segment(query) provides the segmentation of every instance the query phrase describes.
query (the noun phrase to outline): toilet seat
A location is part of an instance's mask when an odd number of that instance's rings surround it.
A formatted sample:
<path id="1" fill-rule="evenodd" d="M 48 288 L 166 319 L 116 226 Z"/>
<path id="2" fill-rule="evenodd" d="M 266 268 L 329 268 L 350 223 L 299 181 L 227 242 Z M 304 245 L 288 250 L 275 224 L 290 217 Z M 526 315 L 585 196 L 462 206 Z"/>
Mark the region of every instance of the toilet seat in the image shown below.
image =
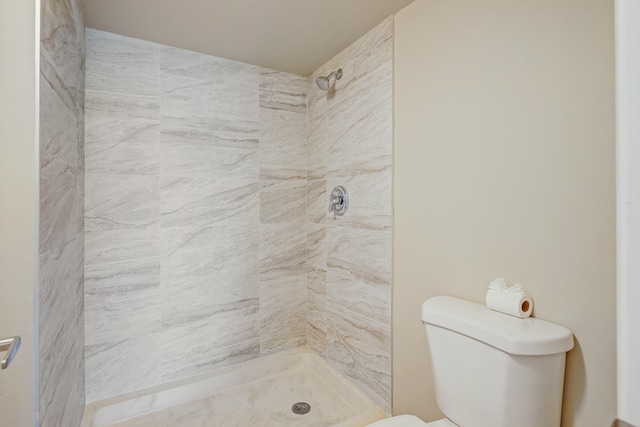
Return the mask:
<path id="1" fill-rule="evenodd" d="M 412 415 L 400 415 L 378 421 L 372 424 L 370 424 L 366 427 L 459 427 L 446 418 L 439 420 L 427 423 Z"/>

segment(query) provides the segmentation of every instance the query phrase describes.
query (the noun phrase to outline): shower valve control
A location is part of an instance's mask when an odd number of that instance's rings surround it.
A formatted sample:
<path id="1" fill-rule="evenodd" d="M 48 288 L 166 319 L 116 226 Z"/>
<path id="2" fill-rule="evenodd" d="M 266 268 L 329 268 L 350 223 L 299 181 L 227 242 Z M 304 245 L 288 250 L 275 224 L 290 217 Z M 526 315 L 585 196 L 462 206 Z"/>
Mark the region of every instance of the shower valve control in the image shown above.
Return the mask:
<path id="1" fill-rule="evenodd" d="M 344 186 L 336 186 L 332 191 L 330 195 L 329 212 L 334 214 L 340 216 L 344 215 L 348 207 L 349 199 L 348 193 Z"/>

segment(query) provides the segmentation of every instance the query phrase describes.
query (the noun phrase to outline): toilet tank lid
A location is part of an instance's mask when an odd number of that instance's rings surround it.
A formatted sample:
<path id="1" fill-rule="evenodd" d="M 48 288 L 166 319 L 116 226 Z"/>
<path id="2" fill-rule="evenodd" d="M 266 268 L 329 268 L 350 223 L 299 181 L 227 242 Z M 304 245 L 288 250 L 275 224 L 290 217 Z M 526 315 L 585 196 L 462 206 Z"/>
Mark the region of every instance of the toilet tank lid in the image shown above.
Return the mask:
<path id="1" fill-rule="evenodd" d="M 570 330 L 565 327 L 546 321 L 534 318 L 523 319 L 490 310 L 484 305 L 449 296 L 438 296 L 426 300 L 422 306 L 422 319 L 425 324 L 432 324 L 473 338 L 513 355 L 546 355 L 566 352 L 572 349 L 574 345 L 573 336 Z"/>

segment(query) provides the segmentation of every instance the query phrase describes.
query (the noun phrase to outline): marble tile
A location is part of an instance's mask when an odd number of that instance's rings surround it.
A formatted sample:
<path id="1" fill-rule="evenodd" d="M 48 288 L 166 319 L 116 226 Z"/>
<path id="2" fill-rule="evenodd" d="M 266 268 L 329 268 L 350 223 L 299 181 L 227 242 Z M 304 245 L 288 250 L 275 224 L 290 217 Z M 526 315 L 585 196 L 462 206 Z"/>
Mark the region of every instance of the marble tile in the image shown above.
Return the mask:
<path id="1" fill-rule="evenodd" d="M 162 382 L 161 367 L 159 361 L 161 354 L 161 337 L 159 333 L 143 334 L 136 334 L 134 330 L 130 329 L 116 341 L 94 343 L 85 347 L 86 382 L 87 386 L 86 398 L 88 403 L 114 396 L 121 394 L 125 390 L 130 391 L 158 385 Z"/>
<path id="2" fill-rule="evenodd" d="M 328 191 L 341 184 L 348 190 L 350 197 L 347 214 L 340 217 L 328 212 L 327 208 L 322 212 L 324 222 L 331 226 L 338 226 L 373 230 L 389 230 L 392 226 L 392 215 L 393 211 L 392 188 L 393 171 L 391 164 L 391 156 L 389 156 L 388 165 L 383 169 L 373 173 L 352 176 L 336 177 L 329 178 L 326 183 Z M 320 205 L 318 201 L 317 211 L 319 216 Z M 328 199 L 327 195 L 323 194 L 323 201 Z"/>
<path id="3" fill-rule="evenodd" d="M 189 52 L 183 54 L 185 62 L 181 65 L 174 62 L 181 56 L 173 57 L 169 54 L 176 51 L 170 48 L 163 48 L 161 62 L 162 71 L 161 78 L 162 82 L 161 89 L 162 107 L 161 111 L 163 116 L 193 120 L 201 120 L 205 118 L 214 118 L 232 121 L 237 120 L 246 120 L 258 123 L 259 76 L 257 67 L 237 62 L 214 58 L 210 60 L 198 61 L 203 55 L 195 53 L 196 59 L 192 59 L 193 53 Z"/>
<path id="4" fill-rule="evenodd" d="M 134 93 L 114 93 L 102 91 L 91 90 L 87 90 L 85 96 L 85 108 L 100 111 L 105 111 L 124 120 L 131 118 L 140 118 L 152 120 L 159 120 L 160 112 L 160 97 L 156 95 L 152 96 L 141 96 Z"/>
<path id="5" fill-rule="evenodd" d="M 84 380 L 84 357 L 82 341 L 77 339 L 69 347 L 61 348 L 64 352 L 45 356 L 40 353 L 40 414 L 40 426 L 63 426 L 79 425 L 85 407 Z M 81 328 L 75 331 L 82 332 Z"/>
<path id="6" fill-rule="evenodd" d="M 84 381 L 83 350 L 84 341 L 83 324 L 83 235 L 78 235 L 74 240 L 39 256 L 39 277 L 40 281 L 39 300 L 39 373 L 41 425 L 54 426 L 59 425 L 66 418 L 77 423 L 84 407 Z M 65 408 L 70 405 L 68 412 Z"/>
<path id="7" fill-rule="evenodd" d="M 392 195 L 392 18 L 389 18 L 321 67 L 309 79 L 307 119 L 308 192 L 307 211 L 308 231 L 307 284 L 308 288 L 307 345 L 324 353 L 333 364 L 379 404 L 389 412 L 391 407 L 390 366 L 391 259 Z M 327 193 L 337 185 L 344 185 L 350 193 L 350 206 L 346 215 L 339 217 L 329 214 Z M 338 68 L 343 68 L 343 76 L 327 93 L 314 89 L 314 79 Z"/>
<path id="8" fill-rule="evenodd" d="M 326 292 L 327 257 L 326 234 L 326 226 L 321 224 L 307 223 L 307 260 L 306 264 L 307 278 L 307 305 L 306 332 L 307 346 L 324 355 L 326 350 L 326 334 L 327 330 L 326 311 L 327 307 Z"/>
<path id="9" fill-rule="evenodd" d="M 327 272 L 327 229 L 325 225 L 312 223 L 307 223 L 307 252 L 306 267 Z"/>
<path id="10" fill-rule="evenodd" d="M 378 230 L 374 232 L 340 227 L 327 229 L 327 266 L 326 285 L 327 307 L 348 307 L 349 311 L 383 324 L 391 324 L 391 261 L 392 245 L 391 230 Z M 366 298 L 361 297 L 366 294 Z"/>
<path id="11" fill-rule="evenodd" d="M 100 92 L 112 94 L 120 94 L 139 97 L 157 98 L 159 94 L 159 88 L 160 70 L 159 66 L 160 56 L 159 45 L 154 43 L 115 34 L 92 29 L 88 29 L 86 33 L 87 45 L 86 70 L 86 91 L 91 92 Z"/>
<path id="12" fill-rule="evenodd" d="M 306 133 L 307 145 L 307 175 L 309 179 L 324 179 L 326 176 L 329 143 L 327 133 L 327 124 L 326 120 L 327 110 L 327 97 L 314 98 L 310 95 L 308 100 L 307 119 Z M 315 86 L 315 79 L 312 75 L 309 85 Z M 312 88 L 309 90 L 316 90 Z"/>
<path id="13" fill-rule="evenodd" d="M 283 110 L 301 113 L 306 116 L 306 109 L 307 79 L 301 76 L 269 69 L 260 68 L 260 96 L 259 103 L 260 107 L 279 110 Z"/>
<path id="14" fill-rule="evenodd" d="M 78 146 L 77 142 L 78 138 L 77 129 L 82 117 L 78 117 L 75 104 L 63 99 L 59 93 L 45 76 L 41 73 L 40 90 L 40 168 L 45 170 L 50 162 L 57 161 L 65 163 L 76 168 L 79 160 Z"/>
<path id="15" fill-rule="evenodd" d="M 160 123 L 158 119 L 128 116 L 110 111 L 87 107 L 85 113 L 86 132 L 85 137 L 85 150 L 86 168 L 91 174 L 124 175 L 158 175 L 160 167 L 159 145 L 160 135 Z"/>
<path id="16" fill-rule="evenodd" d="M 295 269 L 304 267 L 306 262 L 306 230 L 302 227 L 297 227 L 286 223 L 284 224 L 261 224 L 260 249 L 260 265 L 261 275 L 271 270 Z"/>
<path id="17" fill-rule="evenodd" d="M 391 283 L 386 283 L 382 284 L 363 280 L 359 280 L 351 277 L 337 277 L 336 270 L 330 268 L 327 273 L 326 294 L 326 301 L 327 307 L 348 307 L 349 311 L 383 324 L 390 324 L 391 320 Z"/>
<path id="18" fill-rule="evenodd" d="M 169 381 L 197 374 L 257 357 L 259 353 L 259 300 L 256 298 L 230 303 L 215 305 L 192 311 L 189 316 L 175 315 L 171 308 L 163 312 L 163 327 L 160 360 L 163 373 L 163 381 Z"/>
<path id="19" fill-rule="evenodd" d="M 151 334 L 160 330 L 160 313 L 162 298 L 160 290 L 160 246 L 156 229 L 126 229 L 124 230 L 98 230 L 85 233 L 85 329 L 87 346 L 98 345 L 107 342 L 117 342 L 127 336 L 123 331 L 137 335 Z"/>
<path id="20" fill-rule="evenodd" d="M 326 269 L 307 266 L 306 270 L 308 291 L 312 293 L 308 295 L 309 309 L 310 311 L 315 310 L 326 312 L 326 295 L 327 273 Z"/>
<path id="21" fill-rule="evenodd" d="M 180 267 L 182 262 L 187 262 L 189 257 L 200 251 L 206 251 L 206 256 L 212 264 L 221 264 L 237 266 L 247 265 L 258 259 L 258 243 L 255 237 L 258 233 L 258 224 L 250 225 L 228 226 L 212 226 L 200 227 L 194 226 L 186 228 L 162 228 L 162 251 L 163 261 L 168 262 L 172 269 Z"/>
<path id="22" fill-rule="evenodd" d="M 262 107 L 260 111 L 260 174 L 262 178 L 271 179 L 306 179 L 307 175 L 306 132 L 305 114 L 283 110 L 278 110 Z"/>
<path id="23" fill-rule="evenodd" d="M 326 279 L 326 271 L 314 268 L 307 267 L 307 305 L 306 328 L 306 346 L 316 351 L 321 355 L 325 355 L 327 343 L 327 331 L 328 327 L 327 316 Z"/>
<path id="24" fill-rule="evenodd" d="M 82 342 L 84 338 L 82 333 L 83 281 L 84 277 L 82 264 L 78 261 L 83 259 L 83 237 L 80 233 L 76 238 L 65 244 L 39 256 L 39 279 L 40 287 L 39 291 L 40 317 L 39 349 L 42 357 L 46 358 L 60 350 L 60 345 L 64 348 L 69 348 L 77 341 Z"/>
<path id="25" fill-rule="evenodd" d="M 352 95 L 362 88 L 373 88 L 380 84 L 379 78 L 389 81 L 392 77 L 393 45 L 393 17 L 389 17 L 333 58 L 328 63 L 328 69 L 332 70 L 343 67 L 343 77 L 335 83 L 335 91 L 332 95 L 332 99 L 337 102 L 344 98 Z M 381 67 L 386 67 L 387 72 L 376 77 L 372 76 Z"/>
<path id="26" fill-rule="evenodd" d="M 168 77 L 163 74 L 163 91 L 161 97 L 161 113 L 163 117 L 178 118 L 188 124 L 195 123 L 205 123 L 209 120 L 216 122 L 222 121 L 226 122 L 243 121 L 258 123 L 258 109 L 254 100 L 258 95 L 257 87 L 251 85 L 239 84 L 229 87 L 225 86 L 225 82 L 204 82 L 178 77 Z"/>
<path id="27" fill-rule="evenodd" d="M 377 230 L 355 229 L 344 227 L 328 227 L 327 232 L 327 262 L 326 285 L 327 315 L 327 356 L 336 362 L 340 370 L 351 378 L 379 404 L 390 411 L 390 350 L 391 274 L 391 230 Z"/>
<path id="28" fill-rule="evenodd" d="M 43 253 L 65 244 L 82 232 L 83 200 L 80 182 L 83 173 L 79 159 L 78 147 L 83 143 L 78 140 L 78 124 L 82 117 L 77 117 L 76 112 L 68 107 L 49 84 L 44 79 L 41 83 L 41 95 L 40 176 L 40 252 Z"/>
<path id="29" fill-rule="evenodd" d="M 309 179 L 307 182 L 307 205 L 306 214 L 308 223 L 319 224 L 324 224 L 331 215 L 328 210 L 329 202 L 329 195 L 327 192 L 327 181 L 324 179 Z"/>
<path id="30" fill-rule="evenodd" d="M 106 342 L 116 341 L 128 335 L 123 335 L 123 331 L 137 335 L 149 334 L 160 331 L 160 309 L 162 295 L 158 284 L 146 285 L 140 285 L 124 287 L 115 285 L 98 288 L 87 288 L 85 298 L 85 331 L 87 335 L 87 345 L 94 345 Z"/>
<path id="31" fill-rule="evenodd" d="M 244 177 L 210 175 L 197 178 L 173 176 L 161 176 L 161 226 L 166 227 L 175 227 L 199 225 L 227 225 L 257 224 L 259 219 L 259 185 L 257 177 L 250 176 Z"/>
<path id="32" fill-rule="evenodd" d="M 41 2 L 40 21 L 40 35 L 41 55 L 46 68 L 50 65 L 55 74 L 59 84 L 55 85 L 56 91 L 68 93 L 79 106 L 82 102 L 84 85 L 85 37 L 84 26 L 82 20 L 82 13 L 79 2 L 75 0 L 58 1 L 54 0 L 45 0 Z M 53 74 L 46 72 L 47 78 Z"/>
<path id="33" fill-rule="evenodd" d="M 304 266 L 302 268 L 279 270 L 271 270 L 261 274 L 260 281 L 260 354 L 263 355 L 298 347 L 305 343 L 307 304 L 306 270 Z"/>
<path id="34" fill-rule="evenodd" d="M 85 403 L 84 352 L 83 268 L 84 246 L 83 232 L 84 182 L 84 75 L 85 47 L 83 22 L 79 3 L 75 0 L 43 0 L 40 4 L 40 126 L 40 186 L 39 257 L 38 346 L 39 422 L 42 427 L 80 424 Z"/>
<path id="35" fill-rule="evenodd" d="M 159 46 L 153 43 L 88 28 L 86 32 L 87 42 L 86 78 L 85 102 L 87 109 L 110 112 L 109 117 L 118 117 L 124 121 L 133 118 L 159 119 L 160 101 Z"/>
<path id="36" fill-rule="evenodd" d="M 259 235 L 257 226 L 220 226 L 162 229 L 162 253 L 161 276 L 163 299 L 163 313 L 170 314 L 175 319 L 182 317 L 189 318 L 193 312 L 204 312 L 212 306 L 259 298 L 259 246 L 255 236 Z"/>
<path id="37" fill-rule="evenodd" d="M 344 73 L 343 78 L 336 83 L 336 95 L 328 101 L 329 105 L 327 112 L 328 166 L 329 174 L 333 176 L 350 176 L 368 173 L 375 173 L 391 166 L 392 142 L 392 21 L 387 19 L 331 61 L 343 64 Z"/>
<path id="38" fill-rule="evenodd" d="M 258 96 L 258 67 L 173 48 L 163 47 L 161 63 L 162 75 L 162 98 L 161 96 L 163 173 L 180 176 L 190 176 L 206 174 L 257 174 L 258 164 L 259 115 L 257 102 Z"/>
<path id="39" fill-rule="evenodd" d="M 161 305 L 165 317 L 169 315 L 173 322 L 189 321 L 194 317 L 194 312 L 205 313 L 213 307 L 228 304 L 233 304 L 244 299 L 257 299 L 259 295 L 258 266 L 237 267 L 225 265 L 218 265 L 214 267 L 204 267 L 211 272 L 205 276 L 201 275 L 194 276 L 193 273 L 182 279 L 174 272 L 163 274 L 162 297 L 165 302 Z M 196 262 L 192 261 L 189 266 L 193 266 Z"/>
<path id="40" fill-rule="evenodd" d="M 79 355 L 76 359 L 75 364 L 71 364 L 71 371 L 63 377 L 71 379 L 71 386 L 68 392 L 55 393 L 56 398 L 59 394 L 66 397 L 64 407 L 60 419 L 49 422 L 45 419 L 46 415 L 42 417 L 41 426 L 45 426 L 49 425 L 54 426 L 75 426 L 80 425 L 86 405 L 85 380 L 84 347 L 78 349 Z"/>
<path id="41" fill-rule="evenodd" d="M 97 230 L 155 227 L 159 226 L 160 200 L 159 179 L 152 175 L 112 175 L 94 174 L 90 171 L 86 174 L 85 219 L 85 228 L 90 231 Z"/>
<path id="42" fill-rule="evenodd" d="M 334 310 L 332 306 L 328 305 L 327 357 L 332 364 L 345 375 L 387 412 L 391 412 L 391 325 L 374 322 L 345 310 Z"/>
<path id="43" fill-rule="evenodd" d="M 384 44 L 363 54 L 367 57 L 351 57 L 345 60 L 345 78 L 338 82 L 339 88 L 336 92 L 336 96 L 331 100 L 333 105 L 341 103 L 348 98 L 356 97 L 362 99 L 367 99 L 376 104 L 376 99 L 381 96 L 387 96 L 392 89 L 392 70 L 393 66 L 392 49 L 392 41 L 390 37 Z"/>
<path id="44" fill-rule="evenodd" d="M 307 160 L 306 155 L 306 92 L 307 82 L 303 77 L 267 69 L 260 69 L 260 171 L 262 178 L 271 179 L 306 179 Z"/>
<path id="45" fill-rule="evenodd" d="M 40 251 L 45 252 L 64 244 L 82 232 L 83 221 L 82 216 L 82 191 L 78 177 L 73 169 L 61 162 L 54 161 L 49 164 L 46 173 L 41 173 L 40 180 Z"/>
<path id="46" fill-rule="evenodd" d="M 162 124 L 162 132 L 160 139 L 162 171 L 163 175 L 194 177 L 210 175 L 243 176 L 253 176 L 258 177 L 259 169 L 258 127 L 256 122 L 238 121 L 210 120 L 199 124 L 194 122 L 186 125 L 183 120 L 163 117 Z"/>
<path id="47" fill-rule="evenodd" d="M 162 45 L 160 51 L 161 58 L 160 67 L 161 72 L 169 77 L 183 78 L 208 82 L 214 82 L 225 87 L 248 87 L 257 90 L 259 86 L 259 78 L 260 68 L 253 65 L 222 58 L 183 49 Z M 258 105 L 256 97 L 254 104 Z"/>
<path id="48" fill-rule="evenodd" d="M 272 180 L 262 179 L 260 182 L 260 221 L 262 224 L 271 223 L 282 223 L 297 224 L 300 226 L 304 225 L 306 214 L 306 206 L 307 188 L 306 181 L 297 179 L 293 180 Z"/>
<path id="49" fill-rule="evenodd" d="M 80 80 L 74 83 L 73 86 L 67 86 L 65 82 L 60 74 L 60 70 L 56 67 L 55 60 L 47 55 L 45 51 L 41 49 L 40 60 L 40 73 L 41 97 L 46 94 L 42 93 L 42 86 L 49 86 L 59 98 L 68 110 L 73 112 L 79 118 L 83 116 L 84 94 L 84 67 L 78 70 L 78 77 Z M 45 108 L 41 112 L 51 107 L 46 100 L 46 98 L 41 98 L 42 102 L 40 104 L 41 108 Z M 43 128 L 41 125 L 40 129 L 42 132 Z"/>
<path id="50" fill-rule="evenodd" d="M 218 115 L 186 116 L 182 116 L 176 112 L 172 117 L 162 110 L 162 132 L 165 142 L 174 139 L 185 142 L 197 142 L 213 144 L 215 146 L 233 148 L 258 149 L 259 135 L 259 128 L 258 117 L 253 115 L 242 118 L 231 119 Z M 166 103 L 163 97 L 162 102 L 163 110 Z"/>
<path id="51" fill-rule="evenodd" d="M 340 102 L 332 104 L 327 113 L 328 141 L 328 171 L 334 176 L 341 176 L 375 172 L 390 166 L 392 151 L 392 103 L 391 80 L 388 85 L 373 89 L 365 96 L 358 95 L 346 98 Z"/>
<path id="52" fill-rule="evenodd" d="M 391 272 L 392 236 L 391 229 L 374 231 L 341 227 L 328 227 L 326 239 L 327 271 L 337 280 L 341 278 L 347 281 L 349 277 L 374 283 L 391 284 Z"/>
<path id="53" fill-rule="evenodd" d="M 160 264 L 160 243 L 157 229 L 141 229 L 103 230 L 87 231 L 84 236 L 85 244 L 85 287 L 96 288 L 115 285 L 124 287 L 149 286 L 159 284 Z"/>
<path id="54" fill-rule="evenodd" d="M 77 181 L 79 189 L 78 193 L 81 194 L 82 200 L 82 205 L 84 205 L 85 195 L 85 177 L 86 173 L 85 154 L 86 153 L 85 146 L 85 122 L 84 113 L 83 111 L 82 120 L 78 121 L 77 132 L 76 145 L 78 153 L 78 160 L 77 167 L 79 172 L 77 175 Z M 84 212 L 81 218 L 83 225 L 84 230 Z"/>

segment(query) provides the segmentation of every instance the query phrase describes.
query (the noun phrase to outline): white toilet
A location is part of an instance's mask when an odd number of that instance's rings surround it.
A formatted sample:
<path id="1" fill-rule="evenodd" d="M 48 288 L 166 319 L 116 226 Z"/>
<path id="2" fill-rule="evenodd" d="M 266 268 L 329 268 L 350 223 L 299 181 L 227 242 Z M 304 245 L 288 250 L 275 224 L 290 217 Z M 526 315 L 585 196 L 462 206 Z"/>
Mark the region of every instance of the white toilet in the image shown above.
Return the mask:
<path id="1" fill-rule="evenodd" d="M 489 310 L 486 306 L 448 296 L 438 296 L 425 301 L 422 307 L 422 320 L 425 325 L 429 344 L 438 406 L 447 417 L 437 421 L 426 423 L 411 415 L 401 415 L 373 423 L 370 427 L 560 427 L 565 360 L 565 354 L 574 347 L 573 335 L 567 328 L 535 318 L 521 319 Z"/>

